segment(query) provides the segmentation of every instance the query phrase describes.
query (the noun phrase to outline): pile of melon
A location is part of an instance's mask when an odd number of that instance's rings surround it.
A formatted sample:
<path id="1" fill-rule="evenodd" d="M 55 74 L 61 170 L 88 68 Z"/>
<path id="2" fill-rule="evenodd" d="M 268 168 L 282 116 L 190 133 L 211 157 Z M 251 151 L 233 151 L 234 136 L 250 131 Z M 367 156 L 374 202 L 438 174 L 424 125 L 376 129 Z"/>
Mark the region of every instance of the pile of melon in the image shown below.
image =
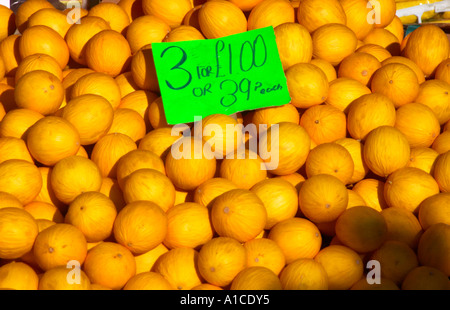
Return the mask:
<path id="1" fill-rule="evenodd" d="M 59 10 L 45 0 L 26 0 L 14 12 L 0 5 L 0 289 L 26 290 L 448 290 L 450 286 L 450 45 L 446 33 L 436 25 L 426 24 L 405 35 L 394 0 L 378 0 L 381 10 L 373 12 L 366 0 L 219 0 L 201 1 L 179 0 L 121 0 L 117 3 L 101 3 L 87 10 Z M 191 147 L 192 156 L 177 158 L 172 149 L 211 143 L 211 136 L 175 135 L 167 122 L 152 55 L 152 43 L 214 39 L 272 25 L 291 98 L 291 103 L 228 115 L 207 115 L 201 124 L 219 124 L 224 131 L 214 143 L 215 158 L 204 155 L 203 148 Z M 254 142 L 267 145 L 277 138 L 279 164 L 263 170 L 269 159 L 249 147 Z M 227 125 L 266 125 L 266 131 L 237 134 L 246 149 L 239 151 L 234 135 L 226 132 Z"/>

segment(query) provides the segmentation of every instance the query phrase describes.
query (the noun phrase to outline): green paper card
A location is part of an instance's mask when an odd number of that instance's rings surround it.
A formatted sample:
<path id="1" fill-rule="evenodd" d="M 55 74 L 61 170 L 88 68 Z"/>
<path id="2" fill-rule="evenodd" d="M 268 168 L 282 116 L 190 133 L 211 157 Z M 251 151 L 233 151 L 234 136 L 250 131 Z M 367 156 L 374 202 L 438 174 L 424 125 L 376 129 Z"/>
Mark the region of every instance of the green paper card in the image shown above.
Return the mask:
<path id="1" fill-rule="evenodd" d="M 165 113 L 168 124 L 172 125 L 193 122 L 195 118 L 216 114 L 223 114 L 230 115 L 234 113 L 268 107 L 284 105 L 291 101 L 284 72 L 282 66 L 275 39 L 274 27 L 267 27 L 217 39 L 198 40 L 167 43 L 152 43 L 152 50 Z"/>

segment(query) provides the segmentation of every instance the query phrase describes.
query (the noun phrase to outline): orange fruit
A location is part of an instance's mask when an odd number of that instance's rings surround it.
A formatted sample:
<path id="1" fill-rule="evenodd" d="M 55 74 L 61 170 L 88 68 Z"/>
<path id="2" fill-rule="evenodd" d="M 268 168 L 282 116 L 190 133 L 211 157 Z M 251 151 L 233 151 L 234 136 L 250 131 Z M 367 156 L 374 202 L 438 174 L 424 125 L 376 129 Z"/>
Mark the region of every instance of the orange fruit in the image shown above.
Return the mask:
<path id="1" fill-rule="evenodd" d="M 415 102 L 424 104 L 431 108 L 434 112 L 438 119 L 441 125 L 445 124 L 446 122 L 450 120 L 450 101 L 449 97 L 450 89 L 450 84 L 444 81 L 436 79 L 432 79 L 424 82 L 420 84 L 419 93 L 415 101 Z"/>
<path id="2" fill-rule="evenodd" d="M 245 12 L 248 12 L 252 10 L 256 5 L 262 1 L 263 0 L 231 0 L 229 1 L 236 5 L 242 10 Z M 194 3 L 199 2 L 205 2 L 204 0 L 196 1 L 195 0 L 193 1 Z"/>
<path id="3" fill-rule="evenodd" d="M 259 182 L 252 186 L 251 191 L 257 195 L 262 200 L 267 212 L 267 220 L 264 229 L 270 230 L 275 224 L 286 219 L 294 217 L 297 213 L 298 209 L 298 194 L 296 189 L 292 184 L 285 180 L 280 178 L 271 178 Z"/>
<path id="4" fill-rule="evenodd" d="M 129 279 L 133 277 L 136 273 L 136 263 L 133 255 L 126 247 L 114 242 L 101 242 L 90 250 L 87 255 L 84 264 L 83 269 L 92 283 L 98 284 L 108 288 L 119 290 L 125 286 Z"/>
<path id="5" fill-rule="evenodd" d="M 314 258 L 321 248 L 322 242 L 322 237 L 319 230 L 315 224 L 309 220 L 304 218 L 295 217 L 283 221 L 277 224 L 269 231 L 268 238 L 276 242 L 283 252 L 285 256 L 286 262 L 288 264 L 299 258 Z"/>
<path id="6" fill-rule="evenodd" d="M 127 284 L 123 288 L 123 290 L 173 290 L 173 288 L 169 282 L 161 274 L 154 272 L 149 271 L 143 273 L 137 274 L 128 280 Z"/>
<path id="7" fill-rule="evenodd" d="M 64 97 L 63 87 L 58 77 L 47 71 L 41 70 L 34 70 L 23 75 L 17 82 L 15 89 L 15 99 L 17 107 L 33 110 L 43 115 L 48 115 L 56 112 L 59 108 Z M 30 91 L 31 89 L 35 90 L 39 89 L 41 91 Z"/>
<path id="8" fill-rule="evenodd" d="M 57 199 L 51 185 L 51 173 L 53 169 L 52 167 L 48 167 L 44 166 L 42 167 L 38 167 L 38 169 L 41 175 L 42 181 L 42 186 L 40 191 L 38 195 L 34 200 L 36 201 L 40 201 L 47 202 L 56 206 L 60 209 L 60 211 L 64 213 L 66 210 L 66 205 Z"/>
<path id="9" fill-rule="evenodd" d="M 16 16 L 14 12 L 9 8 L 5 6 L 1 6 L 0 9 L 0 15 L 2 18 L 2 22 L 0 25 L 0 41 L 11 35 L 15 32 L 16 28 L 15 18 Z"/>
<path id="10" fill-rule="evenodd" d="M 373 251 L 380 247 L 385 242 L 387 235 L 387 225 L 384 218 L 379 211 L 367 206 L 359 206 L 347 209 L 337 219 L 335 228 L 337 237 L 343 244 L 359 253 L 365 253 Z"/>
<path id="11" fill-rule="evenodd" d="M 148 110 L 150 105 L 153 101 L 157 99 L 158 95 L 152 92 L 147 91 L 143 90 L 132 90 L 127 94 L 124 95 L 124 91 L 125 90 L 121 89 L 122 97 L 121 102 L 118 108 L 126 108 L 134 110 L 140 114 L 144 120 L 146 125 L 147 132 L 152 128 L 150 123 Z"/>
<path id="12" fill-rule="evenodd" d="M 42 25 L 47 26 L 52 29 L 56 31 L 64 39 L 68 30 L 72 25 L 67 20 L 67 15 L 61 11 L 55 8 L 42 8 L 34 13 L 28 18 L 27 27 L 32 27 L 38 25 Z"/>
<path id="13" fill-rule="evenodd" d="M 175 248 L 184 247 L 197 249 L 213 238 L 213 230 L 209 215 L 209 211 L 205 206 L 192 202 L 186 202 L 178 204 L 167 210 L 167 232 L 163 241 L 164 245 L 170 249 Z"/>
<path id="14" fill-rule="evenodd" d="M 360 97 L 354 100 L 348 108 L 347 121 L 347 128 L 351 137 L 358 140 L 365 140 L 371 131 L 381 126 L 394 126 L 396 118 L 396 111 L 394 103 L 386 96 L 378 93 L 361 95 Z"/>
<path id="15" fill-rule="evenodd" d="M 177 42 L 186 41 L 197 40 L 201 40 L 205 39 L 205 38 L 201 32 L 196 28 L 192 26 L 188 25 L 181 25 L 169 31 L 169 33 L 164 37 L 163 42 Z"/>
<path id="16" fill-rule="evenodd" d="M 201 32 L 201 28 L 199 22 L 199 11 L 202 7 L 202 5 L 200 4 L 196 4 L 194 3 L 192 8 L 187 12 L 183 19 L 182 24 L 183 25 L 191 26 L 195 28 Z M 204 0 L 199 0 L 202 1 Z"/>
<path id="17" fill-rule="evenodd" d="M 224 178 L 218 177 L 214 177 L 204 182 L 196 188 L 194 192 L 193 201 L 206 207 L 210 208 L 215 199 L 222 194 L 230 190 L 239 188 L 231 180 Z"/>
<path id="18" fill-rule="evenodd" d="M 432 76 L 434 73 L 438 65 L 449 56 L 450 44 L 443 30 L 436 25 L 432 24 L 429 24 L 414 30 L 410 35 L 402 52 L 402 55 L 410 59 L 416 63 L 427 77 Z M 417 47 L 423 44 L 432 38 L 435 43 L 433 46 L 434 47 L 424 50 Z"/>
<path id="19" fill-rule="evenodd" d="M 362 196 L 355 191 L 351 189 L 348 189 L 349 202 L 348 203 L 348 208 L 356 206 L 362 206 L 366 205 L 366 203 Z"/>
<path id="20" fill-rule="evenodd" d="M 93 148 L 91 155 L 91 160 L 96 163 L 100 170 L 102 176 L 107 177 L 116 178 L 116 173 L 117 163 L 120 158 L 121 157 L 131 151 L 137 149 L 137 145 L 131 138 L 126 135 L 119 133 L 111 133 L 106 135 L 99 139 Z"/>
<path id="21" fill-rule="evenodd" d="M 437 182 L 442 193 L 443 192 L 450 192 L 450 179 L 449 175 L 450 163 L 450 151 L 448 151 L 444 153 L 439 155 L 436 159 L 433 175 L 434 178 Z"/>
<path id="22" fill-rule="evenodd" d="M 256 238 L 243 243 L 244 247 L 247 253 L 247 267 L 256 266 L 260 266 L 265 267 L 271 270 L 278 276 L 285 266 L 285 257 L 283 252 L 276 242 L 270 239 L 266 238 Z"/>
<path id="23" fill-rule="evenodd" d="M 146 45 L 134 54 L 131 59 L 130 70 L 132 74 L 133 79 L 137 86 L 141 89 L 159 93 L 160 90 L 153 58 L 154 57 L 152 51 L 151 45 Z"/>
<path id="24" fill-rule="evenodd" d="M 200 285 L 203 281 L 199 271 L 199 252 L 191 248 L 175 248 L 161 255 L 159 259 L 155 263 L 153 270 L 161 275 L 170 283 L 174 290 L 189 290 L 194 287 Z"/>
<path id="25" fill-rule="evenodd" d="M 19 44 L 21 38 L 21 34 L 14 34 L 7 37 L 0 41 L 0 54 L 3 60 L 5 67 L 5 72 L 6 76 L 10 76 L 13 77 L 21 59 Z"/>
<path id="26" fill-rule="evenodd" d="M 10 207 L 0 208 L 0 237 L 1 235 L 0 244 L 0 258 L 5 259 L 16 259 L 32 250 L 35 240 L 38 234 L 38 226 L 36 221 L 32 216 L 32 215 L 25 210 L 20 208 Z"/>
<path id="27" fill-rule="evenodd" d="M 297 192 L 298 192 L 300 188 L 302 183 L 305 181 L 305 177 L 299 173 L 298 172 L 294 172 L 294 173 L 286 175 L 275 176 L 275 178 L 280 178 L 284 179 L 290 183 L 296 188 Z"/>
<path id="28" fill-rule="evenodd" d="M 274 28 L 277 46 L 279 51 L 281 61 L 284 70 L 298 63 L 305 62 L 310 62 L 312 57 L 312 49 L 313 51 L 311 35 L 304 26 L 294 22 L 284 22 L 275 27 Z"/>
<path id="29" fill-rule="evenodd" d="M 144 15 L 143 9 L 142 6 L 142 0 L 121 0 L 116 3 L 126 12 L 130 19 L 130 21 L 132 21 L 140 16 Z"/>
<path id="30" fill-rule="evenodd" d="M 378 7 L 375 5 L 371 3 L 371 7 L 376 10 L 379 9 L 379 12 L 380 16 L 374 16 L 375 20 L 375 28 L 383 28 L 389 25 L 395 17 L 396 11 L 396 1 L 392 0 L 382 0 L 378 2 Z"/>
<path id="31" fill-rule="evenodd" d="M 118 211 L 123 208 L 126 204 L 123 197 L 123 193 L 116 179 L 109 178 L 107 177 L 103 177 L 102 180 L 102 184 L 100 189 L 99 192 L 102 193 L 111 199 L 116 207 Z"/>
<path id="32" fill-rule="evenodd" d="M 93 191 L 88 191 L 80 194 L 71 202 L 65 215 L 65 222 L 76 227 L 85 235 L 87 242 L 96 242 L 103 241 L 111 235 L 117 214 L 117 209 L 113 202 L 109 197 L 102 193 Z"/>
<path id="33" fill-rule="evenodd" d="M 171 151 L 171 147 L 175 142 L 181 138 L 182 134 L 178 132 L 174 133 L 171 127 L 162 127 L 162 128 L 152 129 L 139 141 L 138 146 L 139 149 L 147 150 L 152 152 L 159 156 L 161 159 L 165 160 L 167 154 Z"/>
<path id="34" fill-rule="evenodd" d="M 131 71 L 127 71 L 115 77 L 115 80 L 119 86 L 120 91 L 122 99 L 127 95 L 133 92 L 138 91 L 139 91 L 139 88 L 135 82 L 134 82 Z M 137 93 L 140 94 L 140 92 Z M 141 115 L 144 116 L 144 114 Z M 122 105 L 122 100 L 121 103 Z"/>
<path id="35" fill-rule="evenodd" d="M 399 40 L 395 34 L 384 28 L 376 27 L 370 31 L 363 40 L 364 44 L 375 44 L 380 46 L 386 49 L 391 55 L 395 56 L 399 56 L 401 52 L 400 44 Z"/>
<path id="36" fill-rule="evenodd" d="M 368 177 L 358 182 L 353 186 L 352 190 L 354 191 L 362 197 L 366 204 L 365 205 L 370 207 L 378 211 L 384 210 L 384 209 L 388 208 L 387 204 L 384 198 L 384 189 L 385 183 L 381 180 Z"/>
<path id="37" fill-rule="evenodd" d="M 68 64 L 70 56 L 68 46 L 62 37 L 53 29 L 43 25 L 37 25 L 28 28 L 23 32 L 19 44 L 19 50 L 22 60 L 26 57 L 37 53 L 46 54 L 53 57 L 59 64 L 62 70 Z"/>
<path id="38" fill-rule="evenodd" d="M 206 147 L 213 153 L 216 159 L 222 159 L 230 153 L 234 153 L 239 148 L 243 146 L 243 136 L 242 127 L 239 125 L 237 120 L 231 116 L 224 114 L 214 114 L 204 117 L 201 122 L 202 137 Z M 194 135 L 199 134 L 195 132 Z"/>
<path id="39" fill-rule="evenodd" d="M 374 56 L 370 54 L 362 52 L 355 52 L 342 60 L 339 66 L 337 74 L 338 77 L 345 77 L 353 79 L 361 83 L 366 86 L 370 85 L 372 77 L 375 71 L 381 67 L 381 62 Z"/>
<path id="40" fill-rule="evenodd" d="M 63 86 L 65 90 L 65 98 L 63 102 L 62 107 L 66 103 L 72 99 L 72 89 L 75 83 L 82 77 L 90 73 L 95 73 L 95 71 L 91 69 L 82 67 L 84 68 L 71 69 L 69 73 L 67 73 L 63 79 Z M 64 72 L 68 70 L 63 71 Z"/>
<path id="41" fill-rule="evenodd" d="M 418 147 L 416 148 L 412 148 L 409 163 L 408 161 L 407 167 L 415 167 L 424 170 L 424 171 L 433 175 L 434 170 L 434 166 L 436 159 L 439 155 L 439 153 L 431 148 L 422 148 Z"/>
<path id="42" fill-rule="evenodd" d="M 248 27 L 247 19 L 241 9 L 231 2 L 223 0 L 219 0 L 215 1 L 208 1 L 204 4 L 201 7 L 198 11 L 198 20 L 200 28 L 206 39 L 214 39 L 240 33 L 247 31 L 247 25 Z"/>
<path id="43" fill-rule="evenodd" d="M 359 254 L 350 248 L 342 245 L 330 245 L 323 248 L 314 258 L 315 261 L 322 265 L 325 270 L 328 277 L 328 290 L 348 290 L 359 280 L 363 277 L 364 267 L 363 262 Z"/>
<path id="44" fill-rule="evenodd" d="M 328 290 L 328 276 L 324 267 L 312 258 L 300 258 L 287 265 L 282 271 L 280 275 L 280 280 L 284 291 L 285 290 Z"/>
<path id="45" fill-rule="evenodd" d="M 368 17 L 373 7 L 368 7 L 368 4 L 366 0 L 339 0 L 340 3 L 345 13 L 346 17 L 346 24 L 355 34 L 358 40 L 363 40 L 372 29 L 374 28 L 375 24 L 368 22 Z"/>
<path id="46" fill-rule="evenodd" d="M 389 51 L 385 48 L 377 44 L 364 44 L 356 49 L 356 52 L 364 52 L 370 54 L 374 56 L 381 62 L 391 57 L 393 57 Z"/>
<path id="47" fill-rule="evenodd" d="M 136 264 L 136 274 L 142 273 L 143 272 L 147 272 L 151 271 L 155 263 L 159 258 L 161 255 L 169 251 L 169 249 L 161 243 L 157 246 L 151 250 L 142 254 L 138 255 L 134 255 L 135 260 Z"/>
<path id="48" fill-rule="evenodd" d="M 175 28 L 181 24 L 184 17 L 187 13 L 192 7 L 192 3 L 188 0 L 182 0 L 178 1 L 170 2 L 159 0 L 143 0 L 142 5 L 143 11 L 145 15 L 152 15 L 157 17 L 161 19 L 168 24 L 171 28 Z"/>
<path id="49" fill-rule="evenodd" d="M 127 248 L 134 254 L 142 254 L 154 248 L 164 240 L 167 232 L 167 216 L 164 211 L 156 204 L 150 201 L 136 201 L 128 204 L 120 210 L 114 222 L 113 234 L 116 241 Z"/>
<path id="50" fill-rule="evenodd" d="M 418 266 L 409 272 L 402 282 L 401 289 L 404 290 L 448 290 L 449 283 L 448 276 L 438 269 L 430 266 Z"/>
<path id="51" fill-rule="evenodd" d="M 18 108 L 17 107 L 14 100 L 15 95 L 14 92 L 15 82 L 12 86 L 8 84 L 0 83 L 0 107 L 1 113 L 0 119 L 3 119 L 6 113 L 16 108 Z"/>
<path id="52" fill-rule="evenodd" d="M 261 199 L 252 191 L 245 189 L 235 189 L 226 192 L 216 198 L 213 203 L 211 209 L 211 222 L 216 233 L 220 236 L 233 238 L 241 242 L 245 242 L 254 238 L 265 228 L 267 220 L 267 211 Z"/>
<path id="53" fill-rule="evenodd" d="M 309 154 L 311 146 L 311 139 L 306 130 L 303 126 L 289 122 L 281 122 L 276 126 L 272 126 L 259 137 L 259 154 L 270 173 L 277 175 L 287 175 L 295 172 L 303 166 Z"/>
<path id="54" fill-rule="evenodd" d="M 95 7 L 90 8 L 89 11 L 88 16 L 93 16 L 100 17 L 110 24 L 111 29 L 119 33 L 124 34 L 131 21 L 128 15 L 122 7 L 115 3 L 100 3 L 100 5 L 95 5 Z"/>
<path id="55" fill-rule="evenodd" d="M 342 145 L 330 142 L 321 144 L 312 149 L 309 154 L 305 164 L 305 171 L 308 178 L 320 174 L 326 174 L 334 176 L 344 184 L 349 184 L 354 172 L 354 163 L 350 152 Z"/>
<path id="56" fill-rule="evenodd" d="M 409 167 L 405 167 L 397 170 L 390 174 L 386 180 L 384 188 L 384 198 L 389 207 L 394 207 L 405 208 L 413 213 L 417 213 L 420 203 L 425 199 L 439 193 L 439 188 L 438 184 L 432 176 L 419 168 Z"/>
<path id="57" fill-rule="evenodd" d="M 5 161 L 9 159 L 20 159 L 28 161 L 34 164 L 34 162 L 27 148 L 26 143 L 23 139 L 20 139 L 15 137 L 11 137 L 5 136 L 7 137 L 0 137 L 0 163 Z"/>
<path id="58" fill-rule="evenodd" d="M 385 177 L 398 169 L 405 167 L 408 162 L 410 155 L 410 148 L 409 143 L 404 134 L 399 130 L 394 127 L 385 125 L 373 129 L 366 137 L 363 150 L 364 159 L 367 165 L 372 172 L 379 176 Z"/>
<path id="59" fill-rule="evenodd" d="M 27 263 L 21 262 L 12 261 L 0 267 L 0 287 L 5 288 L 17 290 L 38 290 L 39 279 L 37 273 Z"/>
<path id="60" fill-rule="evenodd" d="M 300 119 L 300 125 L 306 130 L 312 141 L 317 145 L 325 143 L 329 143 L 346 136 L 346 116 L 344 112 L 334 106 L 322 104 L 310 107 L 303 112 Z"/>
<path id="61" fill-rule="evenodd" d="M 391 280 L 397 285 L 401 285 L 401 284 L 408 273 L 415 268 L 419 266 L 419 263 L 415 252 L 406 243 L 391 240 L 387 241 L 371 254 L 370 259 L 378 261 L 380 263 L 381 277 Z"/>
<path id="62" fill-rule="evenodd" d="M 36 262 L 42 270 L 46 271 L 59 266 L 66 266 L 71 260 L 75 260 L 82 264 L 85 260 L 87 253 L 87 241 L 83 234 L 79 229 L 72 225 L 64 223 L 57 223 L 41 231 L 37 236 L 33 248 L 33 252 Z"/>
<path id="63" fill-rule="evenodd" d="M 144 15 L 137 18 L 131 22 L 127 29 L 125 36 L 130 46 L 132 55 L 144 46 L 149 44 L 162 42 L 166 35 L 170 32 L 171 28 L 164 20 L 154 15 Z"/>
<path id="64" fill-rule="evenodd" d="M 300 2 L 297 13 L 297 18 L 300 24 L 305 26 L 311 34 L 320 27 L 324 25 L 333 23 L 345 25 L 347 19 L 346 14 L 342 6 L 338 0 L 328 0 L 324 1 L 310 0 L 306 0 Z"/>
<path id="65" fill-rule="evenodd" d="M 316 29 L 312 34 L 313 46 L 313 57 L 323 59 L 330 62 L 334 66 L 339 64 L 344 58 L 355 52 L 357 45 L 357 39 L 355 33 L 349 28 L 343 24 L 339 23 L 328 23 L 330 24 L 325 24 Z M 316 1 L 321 5 L 321 2 Z"/>
<path id="66" fill-rule="evenodd" d="M 202 283 L 190 289 L 193 290 L 209 290 L 207 291 L 214 290 L 223 290 L 223 288 L 207 283 Z"/>
<path id="67" fill-rule="evenodd" d="M 28 161 L 20 159 L 11 159 L 0 163 L 0 187 L 2 191 L 13 195 L 24 205 L 25 205 L 33 201 L 39 193 L 42 187 L 42 179 L 39 171 L 36 165 Z"/>
<path id="68" fill-rule="evenodd" d="M 450 276 L 450 271 L 449 248 L 450 244 L 448 241 L 450 237 L 450 225 L 443 223 L 435 223 L 426 229 L 420 238 L 417 250 L 417 254 L 420 265 L 423 265 L 436 268 L 443 272 L 446 276 Z"/>
<path id="69" fill-rule="evenodd" d="M 97 191 L 100 189 L 102 182 L 102 176 L 98 167 L 91 159 L 75 155 L 72 155 L 64 158 L 57 162 L 52 168 L 50 180 L 51 187 L 58 200 L 66 204 L 70 204 L 77 196 L 84 192 L 93 191 Z"/>
<path id="70" fill-rule="evenodd" d="M 87 66 L 97 72 L 104 73 L 114 77 L 124 72 L 128 71 L 132 55 L 130 45 L 124 36 L 113 29 L 107 29 L 99 32 L 89 39 L 85 46 L 85 57 Z M 114 58 L 106 52 L 114 48 Z"/>
<path id="71" fill-rule="evenodd" d="M 291 98 L 291 103 L 298 108 L 306 108 L 323 103 L 327 99 L 329 86 L 327 77 L 323 71 L 318 67 L 309 63 L 298 63 L 289 67 L 285 72 L 288 87 Z"/>
<path id="72" fill-rule="evenodd" d="M 325 60 L 319 58 L 315 58 L 311 60 L 310 63 L 317 66 L 318 67 L 324 72 L 327 77 L 328 82 L 330 82 L 336 79 L 337 77 L 337 73 L 335 67 L 329 62 Z"/>
<path id="73" fill-rule="evenodd" d="M 113 120 L 110 128 L 109 129 L 108 133 L 121 133 L 126 135 L 130 137 L 133 141 L 137 142 L 145 136 L 146 132 L 146 126 L 144 118 L 136 111 L 131 109 L 125 108 L 115 109 L 113 116 Z"/>
<path id="74" fill-rule="evenodd" d="M 98 72 L 91 72 L 93 73 L 88 73 L 78 78 L 76 82 L 72 85 L 71 92 L 69 99 L 73 99 L 79 96 L 87 94 L 92 94 L 101 96 L 108 100 L 113 108 L 116 109 L 119 105 L 121 100 L 121 96 L 120 89 L 117 83 L 114 78 L 104 73 Z"/>
<path id="75" fill-rule="evenodd" d="M 273 1 L 267 0 L 263 0 L 256 5 L 250 12 L 248 19 L 248 30 L 253 30 L 271 26 L 275 28 L 280 25 L 286 23 L 295 23 L 295 12 L 294 8 L 290 2 L 286 0 L 277 0 Z"/>
<path id="76" fill-rule="evenodd" d="M 225 287 L 231 283 L 238 273 L 246 267 L 246 251 L 243 245 L 235 239 L 228 237 L 215 237 L 203 245 L 199 251 L 197 264 L 200 275 L 205 279 L 207 283 L 221 287 Z"/>
<path id="77" fill-rule="evenodd" d="M 418 217 L 420 224 L 423 228 L 425 230 L 434 224 L 439 223 L 443 223 L 450 224 L 450 214 L 448 209 L 450 197 L 450 193 L 438 193 L 427 198 L 423 200 L 420 204 L 418 208 Z"/>
<path id="78" fill-rule="evenodd" d="M 352 159 L 354 168 L 353 173 L 351 177 L 348 182 L 349 184 L 353 184 L 362 180 L 369 173 L 369 169 L 364 161 L 363 156 L 363 147 L 364 147 L 362 142 L 352 138 L 342 138 L 333 142 L 342 146 L 349 152 Z"/>
<path id="79" fill-rule="evenodd" d="M 174 205 L 175 201 L 175 188 L 174 186 L 168 177 L 159 171 L 151 168 L 142 168 L 131 173 L 124 181 L 122 190 L 124 199 L 128 204 L 134 202 L 143 200 L 152 202 L 156 204 L 164 211 L 166 211 Z"/>
<path id="80" fill-rule="evenodd" d="M 53 268 L 46 271 L 41 275 L 39 283 L 39 290 L 60 290 L 64 291 L 75 290 L 92 290 L 90 280 L 84 271 L 85 270 L 79 270 L 79 279 L 76 275 L 74 280 L 72 277 L 73 284 L 71 281 L 68 281 L 69 272 L 72 271 L 65 266 L 58 266 Z"/>
<path id="81" fill-rule="evenodd" d="M 260 266 L 250 266 L 252 267 L 247 267 L 239 272 L 233 280 L 230 286 L 230 290 L 282 290 L 281 282 L 277 275 L 273 271 L 266 267 Z"/>
<path id="82" fill-rule="evenodd" d="M 24 207 L 23 206 L 19 199 L 15 196 L 12 194 L 5 192 L 1 191 L 0 194 L 0 209 L 3 208 L 7 208 L 9 207 L 22 209 Z"/>
<path id="83" fill-rule="evenodd" d="M 352 78 L 340 77 L 335 79 L 329 83 L 329 90 L 327 99 L 325 103 L 334 107 L 347 114 L 349 109 L 350 104 L 364 95 L 371 94 L 371 89 L 360 82 Z"/>
<path id="84" fill-rule="evenodd" d="M 432 109 L 425 105 L 420 103 L 407 103 L 397 109 L 395 127 L 401 131 L 405 135 L 409 142 L 411 148 L 424 147 L 430 147 L 439 135 L 441 128 L 439 121 Z"/>
<path id="85" fill-rule="evenodd" d="M 73 24 L 69 29 L 66 34 L 65 38 L 69 51 L 71 58 L 78 64 L 86 66 L 86 56 L 85 52 L 86 44 L 92 37 L 101 31 L 111 29 L 110 25 L 107 21 L 100 17 L 96 16 L 88 16 L 81 18 L 80 23 Z"/>
<path id="86" fill-rule="evenodd" d="M 443 131 L 442 133 L 438 134 L 436 138 L 431 146 L 431 148 L 440 154 L 442 154 L 450 150 L 450 131 L 446 130 L 448 131 Z"/>
<path id="87" fill-rule="evenodd" d="M 450 70 L 449 72 L 450 66 L 450 58 L 448 58 L 444 60 L 437 66 L 434 77 L 436 79 L 442 80 L 448 83 L 450 83 L 450 74 L 449 76 Z"/>
<path id="88" fill-rule="evenodd" d="M 382 66 L 392 63 L 400 63 L 406 65 L 416 73 L 419 84 L 423 83 L 425 80 L 425 76 L 424 74 L 418 65 L 413 61 L 403 56 L 394 56 L 387 58 L 381 62 Z"/>
<path id="89" fill-rule="evenodd" d="M 84 94 L 74 98 L 67 103 L 62 112 L 61 117 L 70 122 L 77 130 L 80 136 L 80 145 L 90 145 L 95 143 L 102 137 L 107 134 L 113 123 L 114 111 L 107 99 L 99 95 L 93 94 Z"/>
<path id="90" fill-rule="evenodd" d="M 147 113 L 147 117 L 152 128 L 171 127 L 173 127 L 167 123 L 167 121 L 163 104 L 162 97 L 160 96 L 154 100 L 149 104 Z"/>
<path id="91" fill-rule="evenodd" d="M 416 73 L 406 65 L 399 63 L 391 63 L 383 66 L 376 71 L 373 75 L 371 83 L 371 90 L 375 93 L 381 93 L 391 99 L 395 106 L 397 108 L 407 103 L 414 102 L 419 93 L 419 85 Z"/>
<path id="92" fill-rule="evenodd" d="M 18 8 L 16 13 L 15 16 L 15 22 L 17 29 L 20 33 L 23 33 L 24 31 L 28 26 L 28 20 L 31 15 L 39 10 L 46 8 L 51 8 L 53 9 L 54 7 L 49 1 L 45 0 L 41 0 L 37 1 L 29 1 L 34 3 L 28 3 L 25 5 L 20 5 L 20 9 Z"/>
<path id="93" fill-rule="evenodd" d="M 335 220 L 347 209 L 348 201 L 348 194 L 347 189 L 344 184 L 340 180 L 333 176 L 328 174 L 319 174 L 310 177 L 303 182 L 299 192 L 299 206 L 303 215 L 314 223 L 327 223 Z"/>
<path id="94" fill-rule="evenodd" d="M 176 187 L 183 190 L 193 190 L 205 181 L 215 176 L 216 170 L 216 159 L 210 156 L 206 156 L 204 149 L 204 143 L 199 138 L 191 137 L 184 137 L 174 143 L 170 152 L 168 152 L 165 161 L 166 174 L 175 186 Z"/>
<path id="95" fill-rule="evenodd" d="M 363 278 L 355 283 L 350 289 L 353 290 L 362 290 L 366 291 L 371 290 L 398 290 L 400 289 L 398 285 L 396 283 L 389 279 L 381 277 L 379 279 L 379 283 L 377 282 L 373 283 L 369 283 L 366 278 L 363 277 Z"/>
<path id="96" fill-rule="evenodd" d="M 154 153 L 150 151 L 140 149 L 136 149 L 131 151 L 124 155 L 118 160 L 117 165 L 117 179 L 119 186 L 123 189 L 127 178 L 130 174 L 140 169 L 153 169 L 165 174 L 165 169 L 163 160 L 158 156 Z"/>
<path id="97" fill-rule="evenodd" d="M 53 57 L 46 54 L 42 54 L 36 53 L 38 54 L 33 54 L 28 56 L 21 60 L 20 64 L 19 64 L 15 73 L 15 85 L 22 76 L 31 71 L 38 70 L 43 70 L 48 72 L 56 76 L 61 82 L 63 79 L 63 75 L 62 70 L 57 61 Z"/>
<path id="98" fill-rule="evenodd" d="M 54 205 L 47 202 L 33 201 L 23 206 L 23 208 L 33 216 L 36 220 L 40 219 L 44 219 L 52 221 L 56 223 L 60 223 L 64 222 L 64 217 L 59 209 Z"/>

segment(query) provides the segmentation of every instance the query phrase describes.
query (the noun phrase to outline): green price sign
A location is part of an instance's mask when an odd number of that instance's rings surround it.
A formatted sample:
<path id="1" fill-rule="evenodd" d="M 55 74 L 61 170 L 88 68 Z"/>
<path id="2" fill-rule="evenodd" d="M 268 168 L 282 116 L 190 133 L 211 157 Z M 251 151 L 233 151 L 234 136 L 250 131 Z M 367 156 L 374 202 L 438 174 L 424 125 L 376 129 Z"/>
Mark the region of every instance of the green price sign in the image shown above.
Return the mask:
<path id="1" fill-rule="evenodd" d="M 153 55 L 167 122 L 172 125 L 193 122 L 195 117 L 204 117 L 214 114 L 223 114 L 230 115 L 234 113 L 266 107 L 283 105 L 290 102 L 290 98 L 286 80 L 277 48 L 273 27 L 268 27 L 222 38 L 168 43 L 152 43 Z"/>

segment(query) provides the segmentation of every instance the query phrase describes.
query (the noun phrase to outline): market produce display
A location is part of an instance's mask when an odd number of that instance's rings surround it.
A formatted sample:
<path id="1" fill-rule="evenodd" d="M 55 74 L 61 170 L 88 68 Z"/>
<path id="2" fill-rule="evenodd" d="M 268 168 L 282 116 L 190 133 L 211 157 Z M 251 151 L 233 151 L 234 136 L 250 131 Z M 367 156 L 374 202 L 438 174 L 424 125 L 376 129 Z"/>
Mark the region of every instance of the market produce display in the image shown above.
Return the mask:
<path id="1" fill-rule="evenodd" d="M 397 16 L 396 9 L 408 7 L 405 2 L 390 0 L 128 0 L 101 3 L 87 8 L 71 7 L 62 10 L 47 0 L 26 0 L 15 11 L 0 5 L 0 289 L 40 290 L 449 290 L 450 282 L 450 40 L 437 23 L 423 23 L 407 34 L 405 24 L 418 21 L 409 15 Z M 272 26 L 291 102 L 229 114 L 213 114 L 204 118 L 200 127 L 193 123 L 184 124 L 183 133 L 167 120 L 151 44 L 215 39 Z M 204 132 L 210 124 L 220 129 L 211 137 Z M 430 10 L 420 21 L 430 19 Z M 257 131 L 245 131 L 253 124 Z"/>

